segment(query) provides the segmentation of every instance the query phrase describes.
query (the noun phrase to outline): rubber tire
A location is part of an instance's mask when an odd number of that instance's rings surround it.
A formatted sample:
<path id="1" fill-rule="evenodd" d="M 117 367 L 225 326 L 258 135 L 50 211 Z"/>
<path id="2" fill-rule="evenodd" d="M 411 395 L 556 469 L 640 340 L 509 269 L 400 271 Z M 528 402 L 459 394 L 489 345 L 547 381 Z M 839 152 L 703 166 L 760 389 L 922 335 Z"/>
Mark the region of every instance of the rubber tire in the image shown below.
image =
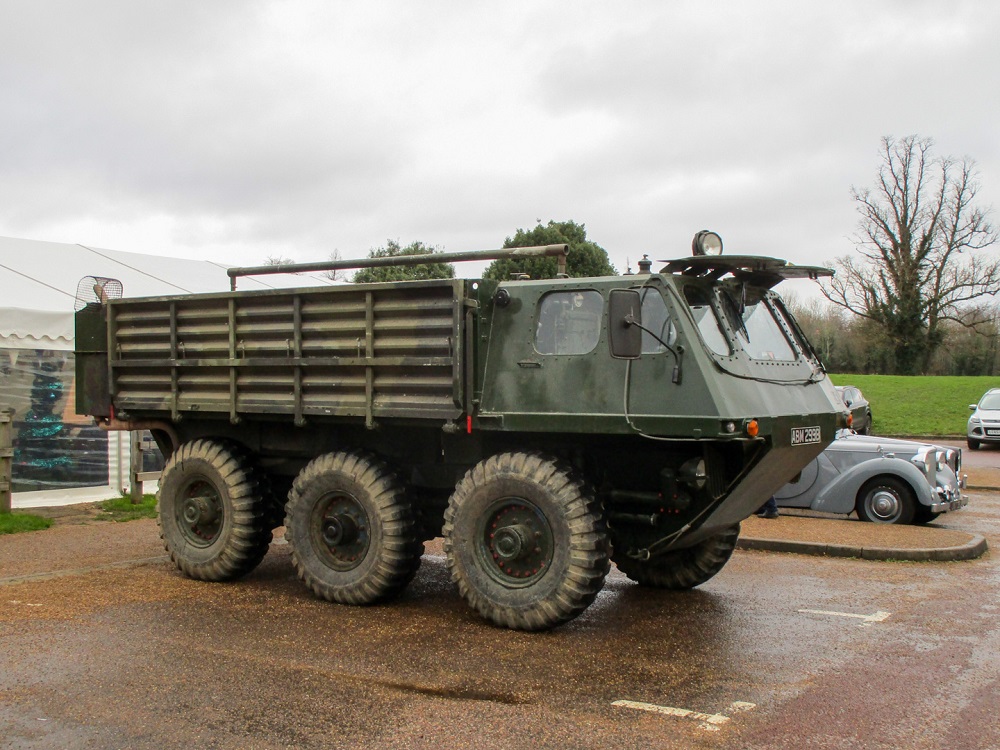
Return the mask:
<path id="1" fill-rule="evenodd" d="M 287 505 L 285 537 L 291 548 L 292 561 L 299 577 L 315 595 L 328 601 L 352 605 L 367 605 L 386 600 L 402 591 L 413 578 L 420 564 L 424 546 L 418 539 L 414 513 L 397 478 L 384 463 L 369 453 L 350 451 L 326 454 L 313 459 L 294 480 Z M 319 506 L 332 493 L 350 495 L 368 517 L 369 543 L 361 563 L 348 570 L 338 570 L 323 560 L 323 542 L 311 533 L 313 515 Z"/>
<path id="2" fill-rule="evenodd" d="M 450 499 L 443 528 L 444 546 L 451 577 L 469 606 L 493 624 L 518 630 L 535 631 L 547 629 L 568 621 L 582 613 L 596 598 L 610 569 L 610 543 L 603 512 L 592 491 L 569 467 L 539 453 L 514 452 L 495 455 L 482 461 L 466 473 Z M 527 500 L 545 520 L 551 533 L 551 560 L 546 571 L 536 579 L 509 586 L 488 569 L 482 558 L 480 526 L 492 507 L 508 498 Z"/>
<path id="3" fill-rule="evenodd" d="M 860 520 L 875 523 L 909 524 L 913 522 L 916 511 L 916 503 L 912 489 L 904 482 L 894 477 L 888 476 L 880 476 L 872 479 L 863 485 L 856 498 L 856 510 Z M 875 493 L 880 490 L 885 490 L 895 495 L 899 506 L 899 512 L 891 518 L 882 518 L 869 511 L 866 506 Z"/>
<path id="4" fill-rule="evenodd" d="M 725 565 L 731 557 L 740 533 L 740 524 L 735 525 L 690 547 L 672 551 L 648 560 L 640 560 L 623 555 L 615 555 L 614 561 L 621 572 L 640 585 L 652 588 L 675 590 L 688 590 L 704 583 L 716 575 Z"/>
<path id="5" fill-rule="evenodd" d="M 255 568 L 267 552 L 271 539 L 271 531 L 266 522 L 267 510 L 259 479 L 246 452 L 234 444 L 224 441 L 198 439 L 181 445 L 167 461 L 161 474 L 157 496 L 160 534 L 173 562 L 187 577 L 208 581 L 224 581 L 239 578 Z M 178 505 L 180 495 L 191 482 L 200 480 L 211 484 L 221 501 L 223 520 L 218 535 L 212 543 L 203 547 L 190 544 L 181 528 Z"/>
<path id="6" fill-rule="evenodd" d="M 977 450 L 980 448 L 981 442 L 977 440 L 971 438 L 967 438 L 967 444 L 970 450 Z"/>
<path id="7" fill-rule="evenodd" d="M 868 413 L 866 419 L 865 427 L 863 431 L 859 431 L 859 434 L 866 435 L 870 435 L 872 428 L 872 417 L 870 413 Z"/>
<path id="8" fill-rule="evenodd" d="M 923 505 L 915 511 L 913 523 L 916 524 L 923 525 L 934 521 L 943 513 L 939 512 L 934 512 L 927 510 Z"/>

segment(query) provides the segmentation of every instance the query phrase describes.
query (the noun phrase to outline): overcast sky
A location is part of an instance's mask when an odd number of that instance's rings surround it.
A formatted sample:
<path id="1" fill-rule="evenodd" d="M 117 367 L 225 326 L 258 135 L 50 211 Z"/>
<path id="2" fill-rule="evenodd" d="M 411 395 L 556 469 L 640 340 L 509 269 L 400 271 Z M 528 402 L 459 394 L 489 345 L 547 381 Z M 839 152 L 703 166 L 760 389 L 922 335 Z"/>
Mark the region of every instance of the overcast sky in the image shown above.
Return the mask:
<path id="1" fill-rule="evenodd" d="M 590 239 L 605 247 L 620 272 L 646 253 L 657 259 L 687 255 L 694 232 L 707 227 L 722 234 L 728 253 L 762 253 L 814 265 L 855 251 L 850 239 L 858 221 L 849 188 L 873 184 L 882 135 L 933 137 L 938 154 L 975 158 L 981 174 L 981 202 L 1000 208 L 1000 44 L 1000 3 L 990 0 L 863 2 L 434 2 L 184 2 L 0 0 L 0 235 L 255 266 L 273 255 L 300 261 L 361 257 L 390 238 L 405 244 L 417 240 L 450 252 L 499 247 L 507 235 L 551 219 L 584 222 Z"/>

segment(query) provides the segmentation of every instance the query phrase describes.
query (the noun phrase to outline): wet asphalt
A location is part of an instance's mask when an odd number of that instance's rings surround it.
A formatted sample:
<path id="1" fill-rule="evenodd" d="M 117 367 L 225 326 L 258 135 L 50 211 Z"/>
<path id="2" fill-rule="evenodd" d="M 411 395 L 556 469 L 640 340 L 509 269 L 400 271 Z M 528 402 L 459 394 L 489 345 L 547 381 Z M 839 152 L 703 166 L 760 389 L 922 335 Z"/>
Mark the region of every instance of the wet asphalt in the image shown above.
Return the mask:
<path id="1" fill-rule="evenodd" d="M 439 543 L 430 544 L 414 582 L 396 602 L 356 609 L 315 600 L 295 577 L 286 545 L 274 545 L 260 567 L 241 582 L 211 585 L 185 579 L 162 556 L 154 521 L 96 525 L 83 519 L 34 534 L 0 539 L 0 748 L 557 748 L 729 748 L 991 748 L 1000 746 L 1000 566 L 994 552 L 962 562 L 897 562 L 738 550 L 720 574 L 697 590 L 679 593 L 644 590 L 613 570 L 599 599 L 579 618 L 548 633 L 525 634 L 491 627 L 466 608 L 450 581 Z M 1000 492 L 974 490 L 968 507 L 933 524 L 943 532 L 984 536 L 995 550 L 1000 542 Z"/>

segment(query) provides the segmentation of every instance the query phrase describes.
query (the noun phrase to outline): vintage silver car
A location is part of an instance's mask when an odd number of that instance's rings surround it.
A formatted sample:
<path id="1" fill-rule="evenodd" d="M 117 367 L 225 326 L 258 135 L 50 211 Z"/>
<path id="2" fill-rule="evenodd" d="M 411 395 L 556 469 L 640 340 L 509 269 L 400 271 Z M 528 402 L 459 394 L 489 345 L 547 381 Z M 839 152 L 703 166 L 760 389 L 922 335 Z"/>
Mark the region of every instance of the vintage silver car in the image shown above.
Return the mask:
<path id="1" fill-rule="evenodd" d="M 944 512 L 959 509 L 968 503 L 963 491 L 966 479 L 961 473 L 961 449 L 940 446 L 913 441 L 860 435 L 848 430 L 841 430 L 832 444 L 802 470 L 799 476 L 775 494 L 778 506 L 847 514 L 856 511 L 859 519 L 879 523 L 928 523 Z"/>

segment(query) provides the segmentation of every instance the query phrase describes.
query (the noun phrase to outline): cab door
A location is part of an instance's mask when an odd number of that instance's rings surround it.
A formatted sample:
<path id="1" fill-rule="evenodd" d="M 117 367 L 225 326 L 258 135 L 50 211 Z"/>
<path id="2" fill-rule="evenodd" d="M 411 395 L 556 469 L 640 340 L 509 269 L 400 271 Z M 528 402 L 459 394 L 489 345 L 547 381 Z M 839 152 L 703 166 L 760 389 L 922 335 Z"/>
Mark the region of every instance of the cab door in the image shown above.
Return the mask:
<path id="1" fill-rule="evenodd" d="M 504 287 L 510 299 L 503 307 L 495 305 L 486 347 L 480 415 L 502 417 L 504 426 L 519 429 L 557 431 L 562 428 L 551 420 L 566 417 L 574 422 L 585 416 L 606 415 L 621 411 L 621 376 L 616 374 L 623 364 L 611 358 L 605 334 L 606 300 L 601 292 L 586 284 L 561 286 L 553 290 L 551 282 L 518 282 Z"/>

